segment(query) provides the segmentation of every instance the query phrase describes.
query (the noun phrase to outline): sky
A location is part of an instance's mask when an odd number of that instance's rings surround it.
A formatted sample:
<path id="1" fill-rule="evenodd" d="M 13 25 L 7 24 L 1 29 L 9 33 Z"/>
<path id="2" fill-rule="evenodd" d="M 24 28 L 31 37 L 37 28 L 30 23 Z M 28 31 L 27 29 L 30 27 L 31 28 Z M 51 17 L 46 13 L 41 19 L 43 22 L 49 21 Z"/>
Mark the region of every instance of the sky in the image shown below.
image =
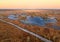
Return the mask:
<path id="1" fill-rule="evenodd" d="M 60 9 L 60 0 L 0 0 L 0 9 L 27 9 L 25 8 L 30 9 Z"/>

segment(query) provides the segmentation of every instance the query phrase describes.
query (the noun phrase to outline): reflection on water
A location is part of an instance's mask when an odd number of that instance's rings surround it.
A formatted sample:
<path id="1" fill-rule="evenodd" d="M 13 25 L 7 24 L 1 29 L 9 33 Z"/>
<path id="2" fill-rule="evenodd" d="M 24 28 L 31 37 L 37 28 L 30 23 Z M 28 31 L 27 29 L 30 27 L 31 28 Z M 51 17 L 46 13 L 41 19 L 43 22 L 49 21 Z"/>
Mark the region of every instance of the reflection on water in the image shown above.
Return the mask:
<path id="1" fill-rule="evenodd" d="M 50 27 L 57 29 L 60 29 L 60 27 L 55 25 L 57 21 L 56 19 L 51 17 L 51 18 L 44 19 L 41 17 L 36 16 L 32 17 L 31 16 L 23 15 L 21 16 L 24 17 L 26 16 L 26 19 L 24 20 L 20 20 L 22 23 L 27 24 L 35 25 L 42 26 L 46 26 L 47 23 L 51 23 L 54 24 Z M 12 20 L 17 20 L 18 18 L 18 16 L 16 15 L 9 15 L 8 18 Z"/>
<path id="2" fill-rule="evenodd" d="M 49 23 L 54 23 L 54 25 L 57 21 L 55 17 L 48 17 L 46 22 Z"/>
<path id="3" fill-rule="evenodd" d="M 45 25 L 44 19 L 40 17 L 34 17 L 28 16 L 26 20 L 31 24 L 33 24 L 43 26 Z"/>
<path id="4" fill-rule="evenodd" d="M 45 22 L 50 23 L 56 23 L 57 22 L 56 19 L 47 19 L 47 21 Z"/>
<path id="5" fill-rule="evenodd" d="M 18 16 L 13 15 L 9 15 L 8 18 L 12 20 L 17 20 L 18 18 Z"/>
<path id="6" fill-rule="evenodd" d="M 30 24 L 42 26 L 45 26 L 46 23 L 54 23 L 55 24 L 57 20 L 55 18 L 53 19 L 48 19 L 46 20 L 41 17 L 33 16 L 35 17 L 28 16 L 27 15 L 26 20 L 21 20 L 22 22 L 26 24 Z"/>

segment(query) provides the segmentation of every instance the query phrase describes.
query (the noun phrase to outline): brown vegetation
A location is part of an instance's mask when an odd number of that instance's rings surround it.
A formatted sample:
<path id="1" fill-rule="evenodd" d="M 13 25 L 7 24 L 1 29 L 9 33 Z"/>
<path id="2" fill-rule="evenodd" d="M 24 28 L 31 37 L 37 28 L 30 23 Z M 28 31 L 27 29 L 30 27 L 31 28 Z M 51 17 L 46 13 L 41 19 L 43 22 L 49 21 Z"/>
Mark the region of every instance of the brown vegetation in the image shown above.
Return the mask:
<path id="1" fill-rule="evenodd" d="M 3 42 L 11 42 L 9 41 L 14 42 L 42 42 L 42 41 L 35 37 L 22 31 L 18 29 L 14 29 L 17 28 L 9 25 L 10 26 L 6 26 L 8 25 L 1 22 L 0 23 L 0 36 L 1 34 L 0 38 L 1 36 L 0 41 Z M 3 19 L 9 22 L 11 22 L 19 26 L 29 30 L 30 31 L 31 31 L 37 34 L 42 36 L 43 37 L 53 41 L 54 42 L 60 42 L 60 30 L 55 30 L 57 29 L 50 28 L 51 24 L 47 24 L 46 26 L 50 27 L 49 28 L 38 26 L 31 25 L 27 25 L 22 23 L 18 20 L 11 20 L 7 18 L 5 18 Z M 56 17 L 57 22 L 56 25 L 59 26 L 60 26 L 60 10 L 46 10 L 42 11 L 44 10 L 39 10 L 38 12 L 34 11 L 24 11 L 28 14 L 26 15 L 36 16 L 40 16 L 46 19 L 48 16 L 52 16 Z M 5 17 L 8 16 L 10 12 L 11 14 L 11 12 L 14 13 L 16 13 L 20 14 L 22 11 L 20 13 L 19 9 L 18 11 L 12 11 L 14 12 L 10 11 L 5 11 L 7 12 L 3 13 L 5 15 L 1 15 Z M 6 39 L 3 38 L 7 37 L 6 38 Z M 6 40 L 8 41 L 3 41 Z M 7 38 L 8 38 L 8 39 L 7 40 Z M 7 15 L 7 14 L 8 14 L 8 15 Z"/>
<path id="2" fill-rule="evenodd" d="M 39 39 L 27 33 L 20 30 L 13 26 L 0 21 L 0 42 L 44 42 Z"/>

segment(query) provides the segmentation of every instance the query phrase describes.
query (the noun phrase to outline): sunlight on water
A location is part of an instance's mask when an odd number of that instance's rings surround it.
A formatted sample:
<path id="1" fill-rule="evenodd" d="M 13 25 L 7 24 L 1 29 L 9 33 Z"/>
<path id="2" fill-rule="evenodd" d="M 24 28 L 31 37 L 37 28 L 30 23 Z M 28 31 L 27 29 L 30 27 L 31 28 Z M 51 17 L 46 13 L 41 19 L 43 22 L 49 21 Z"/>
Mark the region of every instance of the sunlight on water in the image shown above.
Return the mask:
<path id="1" fill-rule="evenodd" d="M 17 16 L 13 15 L 9 15 L 8 18 L 12 20 L 17 20 L 18 19 Z"/>

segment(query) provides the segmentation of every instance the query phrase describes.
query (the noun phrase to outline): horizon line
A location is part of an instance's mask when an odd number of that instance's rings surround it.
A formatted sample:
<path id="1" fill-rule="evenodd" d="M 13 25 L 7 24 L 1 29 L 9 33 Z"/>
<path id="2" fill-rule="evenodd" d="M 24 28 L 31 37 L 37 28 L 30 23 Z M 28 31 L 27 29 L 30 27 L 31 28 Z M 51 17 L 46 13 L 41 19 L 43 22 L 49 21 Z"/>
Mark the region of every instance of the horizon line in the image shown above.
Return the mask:
<path id="1" fill-rule="evenodd" d="M 23 10 L 27 9 L 28 10 L 32 10 L 33 9 L 33 10 L 37 9 L 35 10 L 40 9 L 60 9 L 60 8 L 1 8 L 0 9 L 19 9 Z"/>

